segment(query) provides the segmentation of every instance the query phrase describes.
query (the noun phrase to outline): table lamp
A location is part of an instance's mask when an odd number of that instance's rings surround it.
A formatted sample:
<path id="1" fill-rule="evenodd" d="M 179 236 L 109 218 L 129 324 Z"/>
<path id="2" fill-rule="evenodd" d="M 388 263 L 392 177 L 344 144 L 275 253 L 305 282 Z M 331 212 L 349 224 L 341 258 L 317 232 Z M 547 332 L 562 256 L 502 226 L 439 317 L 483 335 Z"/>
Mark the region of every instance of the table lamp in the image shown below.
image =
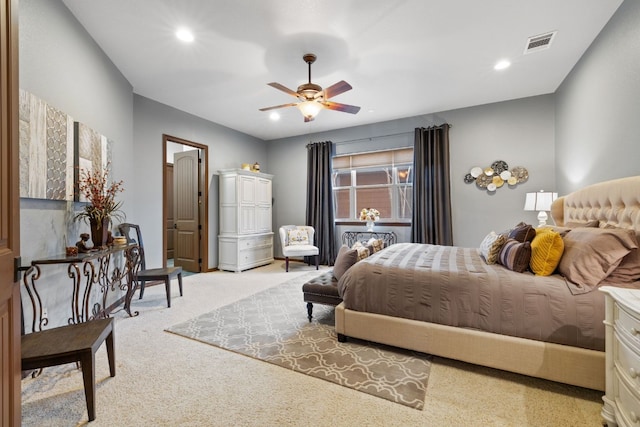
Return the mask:
<path id="1" fill-rule="evenodd" d="M 537 211 L 539 212 L 537 217 L 539 222 L 538 227 L 545 226 L 548 218 L 548 215 L 546 211 L 550 211 L 552 202 L 557 198 L 557 193 L 553 192 L 546 192 L 542 191 L 526 193 L 526 197 L 524 209 L 526 211 Z"/>

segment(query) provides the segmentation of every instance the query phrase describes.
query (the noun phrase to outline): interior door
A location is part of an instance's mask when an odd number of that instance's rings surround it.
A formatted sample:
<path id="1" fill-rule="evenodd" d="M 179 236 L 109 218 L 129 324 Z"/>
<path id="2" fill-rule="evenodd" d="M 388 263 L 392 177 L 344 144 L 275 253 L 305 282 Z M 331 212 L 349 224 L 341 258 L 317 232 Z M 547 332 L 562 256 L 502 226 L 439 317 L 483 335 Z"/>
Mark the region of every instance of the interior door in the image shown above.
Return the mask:
<path id="1" fill-rule="evenodd" d="M 174 237 L 175 233 L 174 226 L 175 222 L 173 205 L 174 207 L 173 182 L 173 164 L 166 164 L 165 169 L 166 167 L 165 198 L 165 212 L 167 212 L 166 229 L 167 236 L 166 259 L 174 259 Z"/>
<path id="2" fill-rule="evenodd" d="M 187 271 L 200 272 L 200 219 L 201 191 L 199 187 L 200 165 L 200 150 L 196 149 L 191 151 L 178 152 L 174 154 L 173 186 L 174 194 L 174 204 L 173 208 L 175 225 L 174 258 L 174 266 L 180 266 Z"/>
<path id="3" fill-rule="evenodd" d="M 0 5 L 0 228 L 0 426 L 19 426 L 21 421 L 20 406 L 21 402 L 20 387 L 20 298 L 18 282 L 14 276 L 14 261 L 19 254 L 19 216 L 18 123 L 18 7 L 17 0 L 1 0 Z"/>

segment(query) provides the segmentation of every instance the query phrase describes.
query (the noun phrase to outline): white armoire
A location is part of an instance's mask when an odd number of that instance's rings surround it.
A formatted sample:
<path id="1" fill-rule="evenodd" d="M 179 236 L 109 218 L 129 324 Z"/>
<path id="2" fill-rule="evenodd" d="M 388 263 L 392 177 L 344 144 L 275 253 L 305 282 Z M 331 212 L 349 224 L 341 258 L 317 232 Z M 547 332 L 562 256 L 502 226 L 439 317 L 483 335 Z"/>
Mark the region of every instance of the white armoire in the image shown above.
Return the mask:
<path id="1" fill-rule="evenodd" d="M 240 169 L 219 170 L 219 206 L 220 210 L 219 251 L 218 269 L 238 272 L 273 262 L 272 201 L 272 175 Z"/>

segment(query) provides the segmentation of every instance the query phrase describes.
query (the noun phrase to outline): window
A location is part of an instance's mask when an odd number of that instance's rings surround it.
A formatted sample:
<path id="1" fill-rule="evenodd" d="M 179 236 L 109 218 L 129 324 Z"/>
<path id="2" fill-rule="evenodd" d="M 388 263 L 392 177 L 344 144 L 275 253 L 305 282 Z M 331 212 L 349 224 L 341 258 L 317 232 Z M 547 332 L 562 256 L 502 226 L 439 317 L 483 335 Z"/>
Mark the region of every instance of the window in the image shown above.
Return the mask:
<path id="1" fill-rule="evenodd" d="M 410 222 L 412 214 L 413 162 L 413 148 L 408 148 L 366 153 L 362 153 L 333 157 L 333 186 L 335 217 L 337 221 L 348 221 L 359 220 L 359 212 L 364 208 L 376 208 L 380 213 L 380 220 L 392 222 Z"/>

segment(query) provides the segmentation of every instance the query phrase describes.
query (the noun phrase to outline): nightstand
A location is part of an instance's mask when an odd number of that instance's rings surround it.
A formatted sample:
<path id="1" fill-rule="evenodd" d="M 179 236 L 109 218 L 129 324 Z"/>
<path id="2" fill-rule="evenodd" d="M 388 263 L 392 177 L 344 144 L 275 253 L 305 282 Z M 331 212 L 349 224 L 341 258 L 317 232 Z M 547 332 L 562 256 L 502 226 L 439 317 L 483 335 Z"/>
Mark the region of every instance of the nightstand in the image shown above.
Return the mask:
<path id="1" fill-rule="evenodd" d="M 606 294 L 605 332 L 606 340 L 605 348 L 606 354 L 606 393 L 603 398 L 604 404 L 601 414 L 608 426 L 625 426 L 640 425 L 640 290 L 605 286 L 598 289 Z"/>

